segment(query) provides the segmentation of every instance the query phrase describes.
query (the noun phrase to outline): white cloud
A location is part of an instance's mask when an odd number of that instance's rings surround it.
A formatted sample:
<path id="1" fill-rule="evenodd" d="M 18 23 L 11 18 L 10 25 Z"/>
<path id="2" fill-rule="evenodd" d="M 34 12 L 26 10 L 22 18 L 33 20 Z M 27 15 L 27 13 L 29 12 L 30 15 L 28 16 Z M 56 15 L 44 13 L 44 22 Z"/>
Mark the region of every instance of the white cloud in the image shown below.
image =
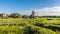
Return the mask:
<path id="1" fill-rule="evenodd" d="M 46 15 L 53 16 L 60 16 L 60 6 L 58 6 L 56 7 L 47 8 L 39 9 L 34 9 L 34 11 L 35 11 L 37 15 L 42 16 L 48 16 Z M 28 10 L 26 11 L 22 12 L 27 15 L 30 15 L 32 10 Z"/>

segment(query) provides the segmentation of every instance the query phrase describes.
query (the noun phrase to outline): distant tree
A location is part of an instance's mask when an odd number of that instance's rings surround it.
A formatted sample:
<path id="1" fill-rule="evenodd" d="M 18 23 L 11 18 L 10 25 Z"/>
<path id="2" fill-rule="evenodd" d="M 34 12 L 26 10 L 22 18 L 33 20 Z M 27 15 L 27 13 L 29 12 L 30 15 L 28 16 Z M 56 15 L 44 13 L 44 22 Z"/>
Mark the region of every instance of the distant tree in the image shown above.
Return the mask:
<path id="1" fill-rule="evenodd" d="M 23 15 L 22 18 L 29 18 L 29 16 L 27 15 Z"/>
<path id="2" fill-rule="evenodd" d="M 19 18 L 23 16 L 22 15 L 18 13 L 12 13 L 9 17 L 15 18 Z"/>

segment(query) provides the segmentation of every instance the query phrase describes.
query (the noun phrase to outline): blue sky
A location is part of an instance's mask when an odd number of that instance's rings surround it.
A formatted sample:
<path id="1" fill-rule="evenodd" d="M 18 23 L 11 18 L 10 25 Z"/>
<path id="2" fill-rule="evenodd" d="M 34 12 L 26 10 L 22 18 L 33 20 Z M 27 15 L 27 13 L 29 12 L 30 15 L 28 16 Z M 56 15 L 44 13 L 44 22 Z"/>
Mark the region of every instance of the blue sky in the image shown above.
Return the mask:
<path id="1" fill-rule="evenodd" d="M 17 12 L 23 14 L 24 11 L 29 10 L 34 10 L 35 8 L 38 9 L 48 8 L 58 6 L 60 6 L 60 0 L 0 0 L 0 13 L 10 13 L 8 14 L 15 12 Z"/>

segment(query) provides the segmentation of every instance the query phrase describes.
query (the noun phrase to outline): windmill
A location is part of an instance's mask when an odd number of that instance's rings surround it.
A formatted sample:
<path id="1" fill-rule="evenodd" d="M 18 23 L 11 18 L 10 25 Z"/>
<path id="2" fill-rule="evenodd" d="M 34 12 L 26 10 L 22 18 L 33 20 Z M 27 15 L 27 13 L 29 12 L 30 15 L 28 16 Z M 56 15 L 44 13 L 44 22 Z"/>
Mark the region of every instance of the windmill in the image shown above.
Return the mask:
<path id="1" fill-rule="evenodd" d="M 31 13 L 30 18 L 35 18 L 36 16 L 34 15 L 38 13 L 34 11 L 32 11 L 32 15 Z"/>

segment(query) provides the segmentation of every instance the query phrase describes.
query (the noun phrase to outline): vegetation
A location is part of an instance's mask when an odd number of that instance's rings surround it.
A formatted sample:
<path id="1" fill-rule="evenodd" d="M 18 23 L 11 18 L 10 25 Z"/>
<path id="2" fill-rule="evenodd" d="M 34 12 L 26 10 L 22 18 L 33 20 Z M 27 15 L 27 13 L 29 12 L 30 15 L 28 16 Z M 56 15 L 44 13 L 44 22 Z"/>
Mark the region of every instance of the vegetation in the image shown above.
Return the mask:
<path id="1" fill-rule="evenodd" d="M 58 16 L 51 16 L 51 17 L 50 16 L 40 16 L 40 17 L 39 16 L 35 16 L 35 12 L 34 11 L 32 11 L 32 14 L 29 16 L 28 15 L 22 15 L 18 13 L 13 13 L 11 15 L 6 15 L 6 16 L 8 16 L 8 17 L 2 17 L 3 19 L 1 19 L 1 17 L 0 17 L 0 34 L 60 34 L 60 18 L 57 18 Z M 36 18 L 36 17 L 39 17 L 39 18 Z M 5 15 L 5 14 L 4 14 Z M 3 16 L 3 15 L 2 15 Z"/>
<path id="2" fill-rule="evenodd" d="M 6 19 L 0 19 L 0 34 L 56 34 L 60 32 L 60 22 L 59 18 L 52 18 L 52 20 L 48 20 L 47 18 L 37 18 L 33 19 L 23 18 L 10 18 Z"/>
<path id="3" fill-rule="evenodd" d="M 18 18 L 22 17 L 21 14 L 17 13 L 12 13 L 12 14 L 8 16 L 14 18 Z"/>

